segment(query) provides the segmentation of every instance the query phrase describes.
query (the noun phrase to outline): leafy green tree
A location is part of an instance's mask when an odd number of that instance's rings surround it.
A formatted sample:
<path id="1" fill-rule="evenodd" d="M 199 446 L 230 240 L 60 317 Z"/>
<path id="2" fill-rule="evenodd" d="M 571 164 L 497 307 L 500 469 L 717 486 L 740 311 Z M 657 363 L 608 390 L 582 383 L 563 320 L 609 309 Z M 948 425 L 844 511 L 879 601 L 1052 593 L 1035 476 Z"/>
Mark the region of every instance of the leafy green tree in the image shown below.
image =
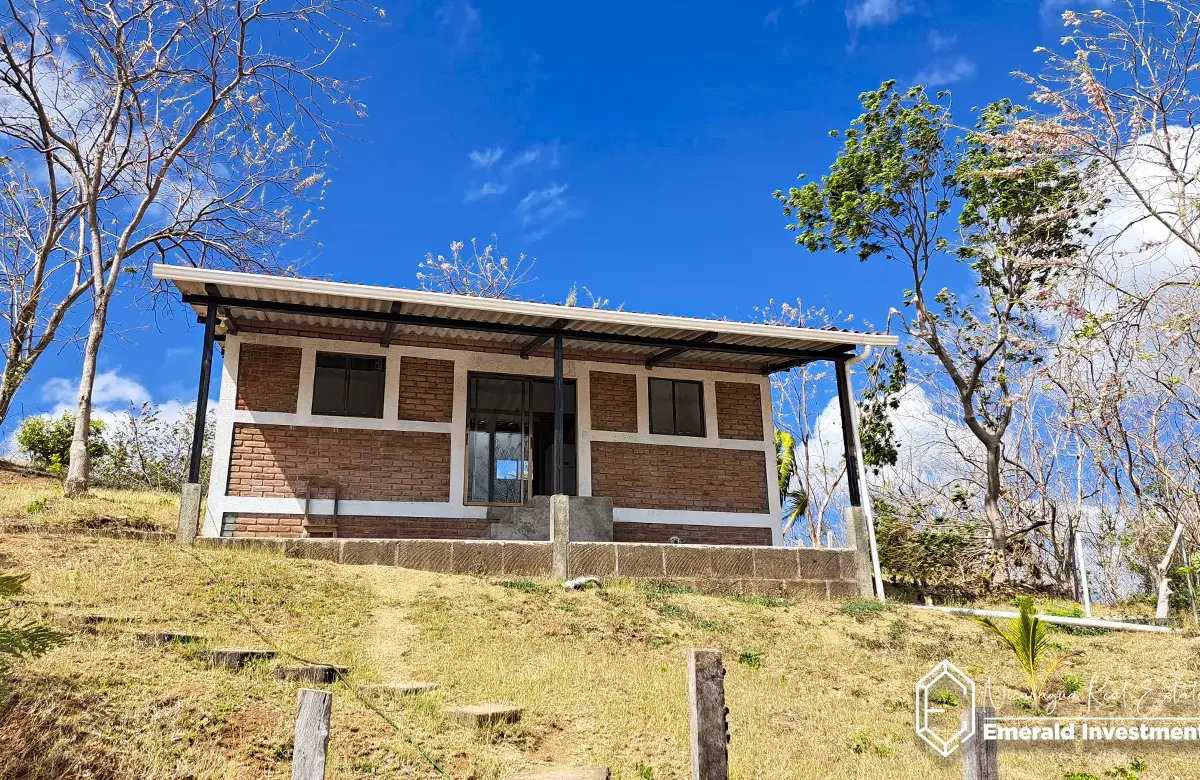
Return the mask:
<path id="1" fill-rule="evenodd" d="M 65 643 L 69 639 L 69 635 L 55 631 L 45 626 L 29 620 L 17 620 L 11 614 L 10 599 L 20 593 L 29 575 L 4 574 L 0 576 L 0 675 L 6 674 L 16 660 L 35 658 Z"/>
<path id="2" fill-rule="evenodd" d="M 845 140 L 827 175 L 776 195 L 799 245 L 812 252 L 853 253 L 861 262 L 881 258 L 901 263 L 911 274 L 911 288 L 904 291 L 904 326 L 911 350 L 931 358 L 952 389 L 964 423 L 978 442 L 983 453 L 984 511 L 996 555 L 1002 556 L 1010 533 L 1001 508 L 1004 441 L 1017 399 L 1014 390 L 1021 368 L 1040 361 L 1043 339 L 1035 312 L 1056 293 L 1065 259 L 1081 251 L 1080 238 L 1087 231 L 1088 201 L 1083 172 L 1050 156 L 1028 164 L 1006 152 L 1005 133 L 1025 112 L 1005 100 L 982 109 L 974 130 L 962 131 L 954 125 L 949 107 L 930 99 L 922 86 L 900 92 L 890 80 L 876 90 L 860 94 L 863 112 L 840 136 Z M 959 279 L 964 266 L 974 279 L 974 291 L 966 301 L 937 280 Z"/>
<path id="3" fill-rule="evenodd" d="M 809 499 L 804 487 L 795 479 L 797 470 L 796 455 L 797 440 L 789 431 L 777 430 L 774 435 L 780 503 L 786 518 L 785 533 L 800 516 L 807 510 Z M 813 540 L 815 546 L 820 540 Z"/>
<path id="4" fill-rule="evenodd" d="M 22 421 L 16 436 L 19 447 L 33 462 L 59 474 L 69 463 L 71 445 L 75 421 L 74 415 L 65 411 L 57 420 L 41 416 L 31 416 Z M 90 456 L 94 461 L 106 454 L 108 449 L 103 437 L 106 426 L 102 420 L 92 420 L 88 447 Z"/>

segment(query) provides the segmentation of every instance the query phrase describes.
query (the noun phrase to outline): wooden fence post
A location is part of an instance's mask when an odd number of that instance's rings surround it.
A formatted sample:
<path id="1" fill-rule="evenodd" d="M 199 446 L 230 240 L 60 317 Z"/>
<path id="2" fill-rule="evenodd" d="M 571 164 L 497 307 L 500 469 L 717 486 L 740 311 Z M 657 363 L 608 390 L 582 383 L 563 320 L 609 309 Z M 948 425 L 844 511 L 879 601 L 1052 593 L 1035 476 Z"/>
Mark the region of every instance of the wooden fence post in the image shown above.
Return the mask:
<path id="1" fill-rule="evenodd" d="M 324 690 L 303 688 L 299 690 L 292 763 L 292 780 L 324 780 L 330 724 L 332 693 Z"/>
<path id="2" fill-rule="evenodd" d="M 963 780 L 999 780 L 998 755 L 998 742 L 994 740 L 985 740 L 983 736 L 983 726 L 986 721 L 995 717 L 995 709 L 989 706 L 975 708 L 974 712 L 968 711 L 963 714 L 964 725 L 971 716 L 975 718 L 975 734 L 961 745 L 963 760 Z"/>
<path id="3" fill-rule="evenodd" d="M 691 735 L 691 780 L 728 780 L 728 732 L 724 690 L 724 670 L 721 653 L 711 649 L 690 649 L 688 657 L 690 721 Z"/>

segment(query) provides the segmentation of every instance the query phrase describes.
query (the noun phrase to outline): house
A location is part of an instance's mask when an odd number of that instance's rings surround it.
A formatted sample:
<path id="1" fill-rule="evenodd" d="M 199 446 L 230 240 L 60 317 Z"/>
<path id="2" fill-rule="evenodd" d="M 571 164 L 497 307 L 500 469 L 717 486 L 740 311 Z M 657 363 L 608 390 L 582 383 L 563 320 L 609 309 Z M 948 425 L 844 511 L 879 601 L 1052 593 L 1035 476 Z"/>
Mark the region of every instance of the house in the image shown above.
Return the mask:
<path id="1" fill-rule="evenodd" d="M 208 399 L 212 346 L 221 342 L 224 356 L 202 537 L 319 537 L 391 539 L 548 539 L 548 495 L 569 495 L 585 541 L 771 546 L 782 544 L 769 378 L 772 373 L 816 359 L 836 362 L 844 419 L 851 407 L 847 364 L 861 347 L 893 345 L 893 336 L 614 311 L 305 279 L 156 265 L 153 275 L 172 284 L 206 325 L 199 400 Z M 199 511 L 200 439 L 196 438 L 183 514 Z M 860 505 L 857 467 L 849 478 L 852 506 Z M 852 437 L 846 436 L 848 462 L 857 464 Z M 205 403 L 200 404 L 196 431 L 203 430 Z"/>

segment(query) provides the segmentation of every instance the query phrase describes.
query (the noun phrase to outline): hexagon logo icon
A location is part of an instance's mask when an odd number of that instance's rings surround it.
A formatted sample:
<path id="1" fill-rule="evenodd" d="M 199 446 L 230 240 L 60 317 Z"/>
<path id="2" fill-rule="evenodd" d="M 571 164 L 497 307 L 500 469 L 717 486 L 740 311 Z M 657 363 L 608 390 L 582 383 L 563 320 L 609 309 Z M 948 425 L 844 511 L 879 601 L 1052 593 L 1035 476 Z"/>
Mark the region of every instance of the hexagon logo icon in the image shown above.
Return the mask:
<path id="1" fill-rule="evenodd" d="M 943 660 L 916 683 L 916 734 L 942 756 L 948 757 L 975 734 L 975 686 L 974 681 L 947 660 Z M 953 720 L 947 707 L 955 707 L 960 704 L 967 707 L 968 717 Z"/>

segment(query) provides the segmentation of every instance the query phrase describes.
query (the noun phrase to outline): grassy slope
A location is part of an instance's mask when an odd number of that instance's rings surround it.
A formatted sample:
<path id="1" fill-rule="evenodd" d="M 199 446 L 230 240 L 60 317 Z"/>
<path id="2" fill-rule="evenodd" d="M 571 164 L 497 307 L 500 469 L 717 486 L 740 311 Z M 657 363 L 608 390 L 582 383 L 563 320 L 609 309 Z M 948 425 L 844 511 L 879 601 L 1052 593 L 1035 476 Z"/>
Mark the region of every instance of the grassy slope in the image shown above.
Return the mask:
<path id="1" fill-rule="evenodd" d="M 1018 684 L 1008 653 L 970 621 L 900 607 L 856 619 L 823 602 L 774 605 L 672 592 L 644 584 L 614 583 L 599 591 L 564 592 L 545 583 L 508 583 L 375 567 L 347 567 L 255 553 L 204 551 L 203 558 L 224 578 L 259 625 L 294 653 L 352 667 L 354 680 L 435 679 L 442 687 L 438 694 L 384 707 L 458 778 L 503 779 L 522 769 L 594 762 L 612 765 L 615 778 L 686 778 L 686 647 L 711 646 L 725 650 L 735 778 L 960 778 L 958 761 L 938 759 L 917 743 L 911 730 L 913 681 L 945 656 L 980 679 L 992 674 L 994 697 L 1006 707 Z M 297 686 L 274 681 L 263 667 L 240 675 L 211 669 L 179 649 L 139 649 L 115 631 L 78 635 L 72 644 L 17 670 L 0 730 L 0 776 L 8 778 L 285 777 Z M 31 571 L 30 597 L 56 603 L 52 611 L 90 611 L 137 617 L 143 625 L 190 629 L 221 645 L 260 645 L 202 563 L 172 546 L 126 541 L 14 535 L 0 538 L 0 570 Z M 339 684 L 335 689 L 331 777 L 436 777 L 409 745 Z M 1085 650 L 1073 673 L 1197 680 L 1196 638 L 1111 634 L 1097 637 L 1058 636 L 1065 648 Z M 1200 757 L 1186 747 L 1142 749 L 1012 749 L 1001 756 L 1005 780 L 1059 778 L 1066 770 L 1100 772 L 1140 755 L 1150 766 L 1146 779 L 1200 776 Z M 527 708 L 521 723 L 482 738 L 444 720 L 443 704 L 506 700 Z M 761 655 L 761 669 L 735 660 L 744 650 Z"/>
<path id="2" fill-rule="evenodd" d="M 132 528 L 137 530 L 174 532 L 178 525 L 179 502 L 178 495 L 160 492 L 93 488 L 88 496 L 76 499 L 64 498 L 60 482 L 55 479 L 29 475 L 7 468 L 5 463 L 0 460 L 0 525 L 10 522 L 121 528 Z"/>

